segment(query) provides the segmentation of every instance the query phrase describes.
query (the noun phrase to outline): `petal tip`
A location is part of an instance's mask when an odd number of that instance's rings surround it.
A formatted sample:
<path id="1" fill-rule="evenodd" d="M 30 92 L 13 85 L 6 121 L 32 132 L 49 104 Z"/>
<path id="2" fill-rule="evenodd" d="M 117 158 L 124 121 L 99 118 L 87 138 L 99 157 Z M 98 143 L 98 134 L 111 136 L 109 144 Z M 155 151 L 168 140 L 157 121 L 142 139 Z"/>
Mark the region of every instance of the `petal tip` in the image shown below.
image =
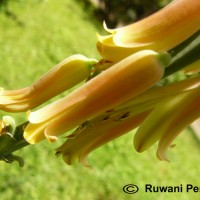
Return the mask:
<path id="1" fill-rule="evenodd" d="M 24 136 L 23 134 L 25 141 L 26 139 L 26 143 L 27 142 L 30 144 L 36 144 L 37 142 L 36 141 L 28 132 L 24 131 Z"/>
<path id="2" fill-rule="evenodd" d="M 83 155 L 78 157 L 79 162 L 85 166 L 86 167 L 92 169 L 92 167 L 89 163 L 87 159 L 87 155 Z"/>
<path id="3" fill-rule="evenodd" d="M 58 139 L 58 137 L 54 135 L 49 135 L 47 131 L 45 129 L 44 134 L 45 136 L 50 143 L 53 143 L 57 141 Z"/>
<path id="4" fill-rule="evenodd" d="M 107 26 L 105 21 L 103 21 L 103 27 L 107 32 L 112 34 L 116 33 L 116 29 L 109 29 Z"/>

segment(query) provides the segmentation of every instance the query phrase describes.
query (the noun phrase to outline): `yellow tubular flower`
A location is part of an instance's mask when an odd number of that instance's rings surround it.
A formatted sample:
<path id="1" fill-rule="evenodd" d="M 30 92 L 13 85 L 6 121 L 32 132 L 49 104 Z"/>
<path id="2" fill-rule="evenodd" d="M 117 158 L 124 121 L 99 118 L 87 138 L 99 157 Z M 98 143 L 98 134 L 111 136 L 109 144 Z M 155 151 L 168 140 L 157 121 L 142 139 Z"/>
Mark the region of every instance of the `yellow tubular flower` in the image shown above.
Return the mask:
<path id="1" fill-rule="evenodd" d="M 97 48 L 102 57 L 112 61 L 116 61 L 121 59 L 135 52 L 139 51 L 143 49 L 151 49 L 160 52 L 168 51 L 182 42 L 188 38 L 193 34 L 200 29 L 200 1 L 196 0 L 175 0 L 167 6 L 154 14 L 142 20 L 127 26 L 111 30 L 106 27 L 104 28 L 112 34 L 108 36 L 98 36 L 99 40 L 97 44 Z"/>
<path id="2" fill-rule="evenodd" d="M 94 118 L 88 122 L 80 126 L 74 133 L 69 136 L 67 141 L 59 148 L 57 149 L 57 153 L 62 155 L 64 160 L 67 164 L 71 164 L 78 158 L 80 162 L 87 166 L 88 164 L 86 159 L 88 154 L 95 149 L 116 138 L 119 137 L 140 125 L 147 116 L 156 106 L 167 99 L 173 95 L 176 95 L 200 86 L 200 76 L 196 76 L 179 82 L 173 83 L 169 85 L 151 88 L 140 95 L 118 106 L 113 109 L 102 114 Z"/>
<path id="3" fill-rule="evenodd" d="M 132 110 L 134 109 L 135 113 L 138 109 L 139 112 L 144 111 L 147 109 L 145 108 L 149 109 L 157 104 L 157 102 L 160 102 L 173 95 L 175 95 L 194 88 L 200 87 L 200 75 L 193 77 L 177 82 L 169 84 L 170 85 L 159 86 L 151 88 L 140 95 L 136 97 L 131 99 L 115 108 L 119 110 L 124 108 L 128 108 Z"/>
<path id="4" fill-rule="evenodd" d="M 200 117 L 200 110 L 199 106 L 200 96 L 200 87 L 198 87 L 182 93 L 171 97 L 167 99 L 163 102 L 158 105 L 154 111 L 152 111 L 150 115 L 145 119 L 143 123 L 139 128 L 135 136 L 134 141 L 134 145 L 137 151 L 141 152 L 144 151 L 160 139 L 158 150 L 158 157 L 161 159 L 167 159 L 166 155 L 166 151 L 169 146 L 175 137 L 184 129 L 191 123 Z"/>
<path id="5" fill-rule="evenodd" d="M 200 88 L 196 88 L 198 89 L 195 89 L 189 93 L 183 98 L 180 97 L 178 105 L 170 107 L 168 111 L 168 116 L 171 116 L 168 124 L 166 125 L 163 124 L 163 133 L 158 145 L 158 150 L 157 155 L 159 159 L 164 160 L 168 160 L 166 153 L 166 152 L 168 148 L 176 137 L 179 134 L 188 126 L 193 122 L 200 117 L 200 109 L 199 105 L 200 99 Z M 175 109 L 176 111 L 177 112 L 173 113 Z M 171 103 L 167 102 L 167 105 Z"/>
<path id="6" fill-rule="evenodd" d="M 57 65 L 44 75 L 38 80 L 28 87 L 22 89 L 16 90 L 5 90 L 1 88 L 0 93 L 0 109 L 11 112 L 17 112 L 26 111 L 35 107 L 41 104 L 47 100 L 57 95 L 74 86 L 84 80 L 88 78 L 91 72 L 93 65 L 97 63 L 97 61 L 93 59 L 89 59 L 82 55 L 77 54 L 67 58 Z"/>
<path id="7" fill-rule="evenodd" d="M 91 125 L 84 127 L 83 126 L 81 130 L 77 129 L 73 138 L 70 137 L 62 146 L 57 149 L 57 154 L 62 154 L 64 161 L 68 164 L 72 164 L 78 158 L 80 162 L 86 166 L 89 166 L 86 159 L 89 153 L 95 149 L 116 138 L 119 137 L 135 128 L 140 125 L 145 118 L 149 113 L 148 111 L 135 116 L 130 112 L 122 113 L 124 112 L 111 113 L 107 112 L 95 118 L 90 121 Z"/>
<path id="8" fill-rule="evenodd" d="M 144 50 L 128 57 L 103 72 L 89 81 L 66 97 L 44 107 L 34 112 L 30 112 L 28 118 L 30 123 L 26 128 L 24 134 L 25 139 L 30 143 L 37 143 L 46 136 L 49 141 L 55 141 L 56 137 L 61 134 L 106 111 L 142 93 L 156 83 L 162 78 L 164 71 L 163 64 L 170 61 L 169 54 L 163 54 L 161 55 L 151 50 Z"/>

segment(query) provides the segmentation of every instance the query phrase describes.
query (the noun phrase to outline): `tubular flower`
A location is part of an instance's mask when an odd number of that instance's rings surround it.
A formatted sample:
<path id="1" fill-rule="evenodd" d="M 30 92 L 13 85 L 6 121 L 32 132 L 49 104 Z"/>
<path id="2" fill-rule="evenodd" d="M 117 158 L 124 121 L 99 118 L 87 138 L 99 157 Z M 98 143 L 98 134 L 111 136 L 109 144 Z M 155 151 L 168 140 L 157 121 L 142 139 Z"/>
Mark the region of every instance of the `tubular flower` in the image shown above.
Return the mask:
<path id="1" fill-rule="evenodd" d="M 151 88 L 140 95 L 96 117 L 78 127 L 76 131 L 67 137 L 67 141 L 63 145 L 57 149 L 57 154 L 62 154 L 64 160 L 67 164 L 71 164 L 78 158 L 79 161 L 85 165 L 88 166 L 87 160 L 86 159 L 89 153 L 97 148 L 114 139 L 123 135 L 141 125 L 146 118 L 157 106 L 166 102 L 166 100 L 172 97 L 172 95 L 182 94 L 187 91 L 190 91 L 194 88 L 198 88 L 200 85 L 200 76 L 197 76 L 181 81 L 177 83 L 173 83 L 169 85 Z"/>
<path id="2" fill-rule="evenodd" d="M 105 29 L 112 35 L 104 36 L 98 36 L 99 40 L 97 44 L 97 48 L 99 52 L 103 58 L 108 60 L 115 61 L 120 60 L 129 55 L 143 49 L 151 49 L 160 52 L 168 51 L 169 50 L 181 43 L 188 38 L 193 34 L 200 29 L 200 1 L 194 0 L 175 0 L 167 6 L 156 13 L 142 20 L 127 26 L 119 28 L 113 29 L 109 29 L 104 25 Z"/>
<path id="3" fill-rule="evenodd" d="M 97 117 L 96 117 L 89 122 L 90 124 L 77 129 L 72 135 L 72 137 L 69 136 L 67 140 L 62 146 L 57 149 L 57 154 L 62 154 L 64 161 L 68 164 L 72 164 L 78 158 L 80 162 L 84 164 L 85 166 L 89 166 L 86 159 L 89 153 L 95 149 L 112 140 L 132 130 L 141 124 L 142 122 L 149 113 L 149 111 L 133 116 L 131 112 L 116 112 L 112 113 L 106 112 Z"/>
<path id="4" fill-rule="evenodd" d="M 22 89 L 16 90 L 7 90 L 1 89 L 0 94 L 0 109 L 5 111 L 16 112 L 26 111 L 35 107 L 41 104 L 47 100 L 72 87 L 89 77 L 91 73 L 93 66 L 97 61 L 93 59 L 89 59 L 82 55 L 74 55 L 67 58 L 58 64 L 38 80 L 28 87 Z"/>
<path id="5" fill-rule="evenodd" d="M 195 88 L 177 95 L 172 96 L 172 97 L 167 99 L 163 102 L 158 105 L 155 110 L 151 112 L 151 114 L 147 117 L 139 128 L 135 136 L 134 141 L 134 145 L 137 151 L 141 152 L 147 149 L 159 140 L 158 149 L 158 157 L 163 160 L 167 160 L 166 151 L 176 136 L 189 125 L 198 118 L 200 117 L 200 110 L 199 106 L 200 96 L 200 87 Z"/>
<path id="6" fill-rule="evenodd" d="M 200 75 L 193 77 L 177 82 L 169 84 L 170 85 L 159 86 L 151 88 L 140 95 L 136 96 L 138 97 L 133 98 L 122 104 L 117 107 L 118 110 L 125 108 L 128 108 L 132 110 L 134 109 L 135 113 L 138 110 L 140 113 L 142 109 L 143 110 L 150 109 L 152 105 L 153 106 L 156 104 L 154 103 L 160 102 L 166 99 L 167 98 L 177 94 L 180 94 L 186 91 L 190 90 L 194 88 L 200 87 Z"/>
<path id="7" fill-rule="evenodd" d="M 30 143 L 36 143 L 47 137 L 49 141 L 55 141 L 59 135 L 65 132 L 106 111 L 142 93 L 156 83 L 162 78 L 164 71 L 163 65 L 170 61 L 169 54 L 159 54 L 150 50 L 144 50 L 132 55 L 117 63 L 97 76 L 90 80 L 66 97 L 44 107 L 34 112 L 30 112 L 28 117 L 30 124 L 25 128 L 24 135 L 25 139 Z"/>

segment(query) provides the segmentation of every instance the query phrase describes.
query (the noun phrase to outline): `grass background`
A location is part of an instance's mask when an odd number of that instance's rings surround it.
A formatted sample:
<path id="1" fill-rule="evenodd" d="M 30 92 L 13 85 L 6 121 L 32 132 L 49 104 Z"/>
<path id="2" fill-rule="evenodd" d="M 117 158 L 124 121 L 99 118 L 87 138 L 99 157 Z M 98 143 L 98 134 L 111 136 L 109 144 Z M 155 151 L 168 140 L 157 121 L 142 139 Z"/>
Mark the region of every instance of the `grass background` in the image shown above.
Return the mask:
<path id="1" fill-rule="evenodd" d="M 177 138 L 175 142 L 177 146 L 169 151 L 171 161 L 170 163 L 158 161 L 155 155 L 156 149 L 156 145 L 144 153 L 140 154 L 133 149 L 132 143 L 134 131 L 94 151 L 89 157 L 89 161 L 94 169 L 88 169 L 77 163 L 72 166 L 67 166 L 61 159 L 54 156 L 55 149 L 59 144 L 51 144 L 44 142 L 21 149 L 16 153 L 25 159 L 25 166 L 21 169 L 16 162 L 10 165 L 0 161 L 0 196 L 1 200 L 58 200 L 62 199 L 67 200 L 119 200 L 123 199 L 140 200 L 149 200 L 153 199 L 158 200 L 164 199 L 171 200 L 181 199 L 182 200 L 199 199 L 200 193 L 187 192 L 179 193 L 144 193 L 144 184 L 179 186 L 189 184 L 200 186 L 200 181 L 199 174 L 200 168 L 198 164 L 200 161 L 200 143 L 190 131 L 186 130 Z M 5 15 L 2 10 L 0 14 L 0 86 L 10 90 L 27 86 L 56 64 L 66 57 L 78 53 L 91 57 L 99 58 L 95 46 L 96 40 L 96 32 L 102 31 L 100 26 L 91 16 L 89 11 L 84 9 L 73 0 L 59 0 L 59 2 L 54 0 L 11 0 L 9 4 L 9 9 L 18 17 L 15 19 Z M 130 183 L 138 185 L 140 188 L 139 193 L 132 195 L 125 194 L 122 190 L 123 186 Z M 18 123 L 25 121 L 26 113 L 12 114 L 16 119 Z M 0 112 L 1 116 L 9 113 Z"/>

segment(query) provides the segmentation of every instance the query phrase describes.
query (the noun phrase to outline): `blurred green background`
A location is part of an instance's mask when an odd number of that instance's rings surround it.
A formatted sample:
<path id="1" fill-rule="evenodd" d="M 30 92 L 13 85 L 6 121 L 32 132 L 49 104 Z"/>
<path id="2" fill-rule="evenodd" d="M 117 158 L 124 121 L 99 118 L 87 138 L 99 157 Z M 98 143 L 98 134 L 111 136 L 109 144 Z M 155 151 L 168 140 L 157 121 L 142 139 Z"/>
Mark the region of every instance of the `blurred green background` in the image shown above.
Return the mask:
<path id="1" fill-rule="evenodd" d="M 200 150 L 200 143 L 188 128 L 175 141 L 176 147 L 169 150 L 169 155 L 171 162 L 161 162 L 156 157 L 156 145 L 147 151 L 141 154 L 137 153 L 134 149 L 132 143 L 134 131 L 94 151 L 89 157 L 89 161 L 93 169 L 86 168 L 79 163 L 69 166 L 64 163 L 61 158 L 55 156 L 55 148 L 59 146 L 59 142 L 54 144 L 50 144 L 46 141 L 21 149 L 16 153 L 25 159 L 25 166 L 21 169 L 15 161 L 12 165 L 2 162 L 0 164 L 0 199 L 3 200 L 62 200 L 119 200 L 123 199 L 140 200 L 149 200 L 153 199 L 158 200 L 179 200 L 195 200 L 199 199 L 200 193 L 187 192 L 179 193 L 144 193 L 144 184 L 176 186 L 191 184 L 200 186 L 199 174 Z M 97 32 L 102 32 L 102 21 L 99 22 L 94 16 L 98 8 L 86 5 L 74 0 L 10 0 L 7 5 L 1 5 L 0 18 L 0 86 L 9 89 L 14 89 L 24 87 L 30 84 L 53 66 L 68 56 L 78 53 L 91 57 L 99 58 L 95 45 L 97 40 L 96 35 Z M 124 193 L 122 189 L 125 184 L 137 184 L 140 189 L 138 193 L 132 195 Z M 159 8 L 168 1 L 156 1 L 155 5 L 149 8 L 149 12 Z M 25 121 L 25 113 L 11 114 L 16 118 L 18 123 Z M 67 94 L 66 93 L 54 98 L 56 99 Z M 1 116 L 9 113 L 0 112 Z M 129 19 L 122 22 L 128 23 Z M 122 21 L 118 18 L 117 23 Z"/>

